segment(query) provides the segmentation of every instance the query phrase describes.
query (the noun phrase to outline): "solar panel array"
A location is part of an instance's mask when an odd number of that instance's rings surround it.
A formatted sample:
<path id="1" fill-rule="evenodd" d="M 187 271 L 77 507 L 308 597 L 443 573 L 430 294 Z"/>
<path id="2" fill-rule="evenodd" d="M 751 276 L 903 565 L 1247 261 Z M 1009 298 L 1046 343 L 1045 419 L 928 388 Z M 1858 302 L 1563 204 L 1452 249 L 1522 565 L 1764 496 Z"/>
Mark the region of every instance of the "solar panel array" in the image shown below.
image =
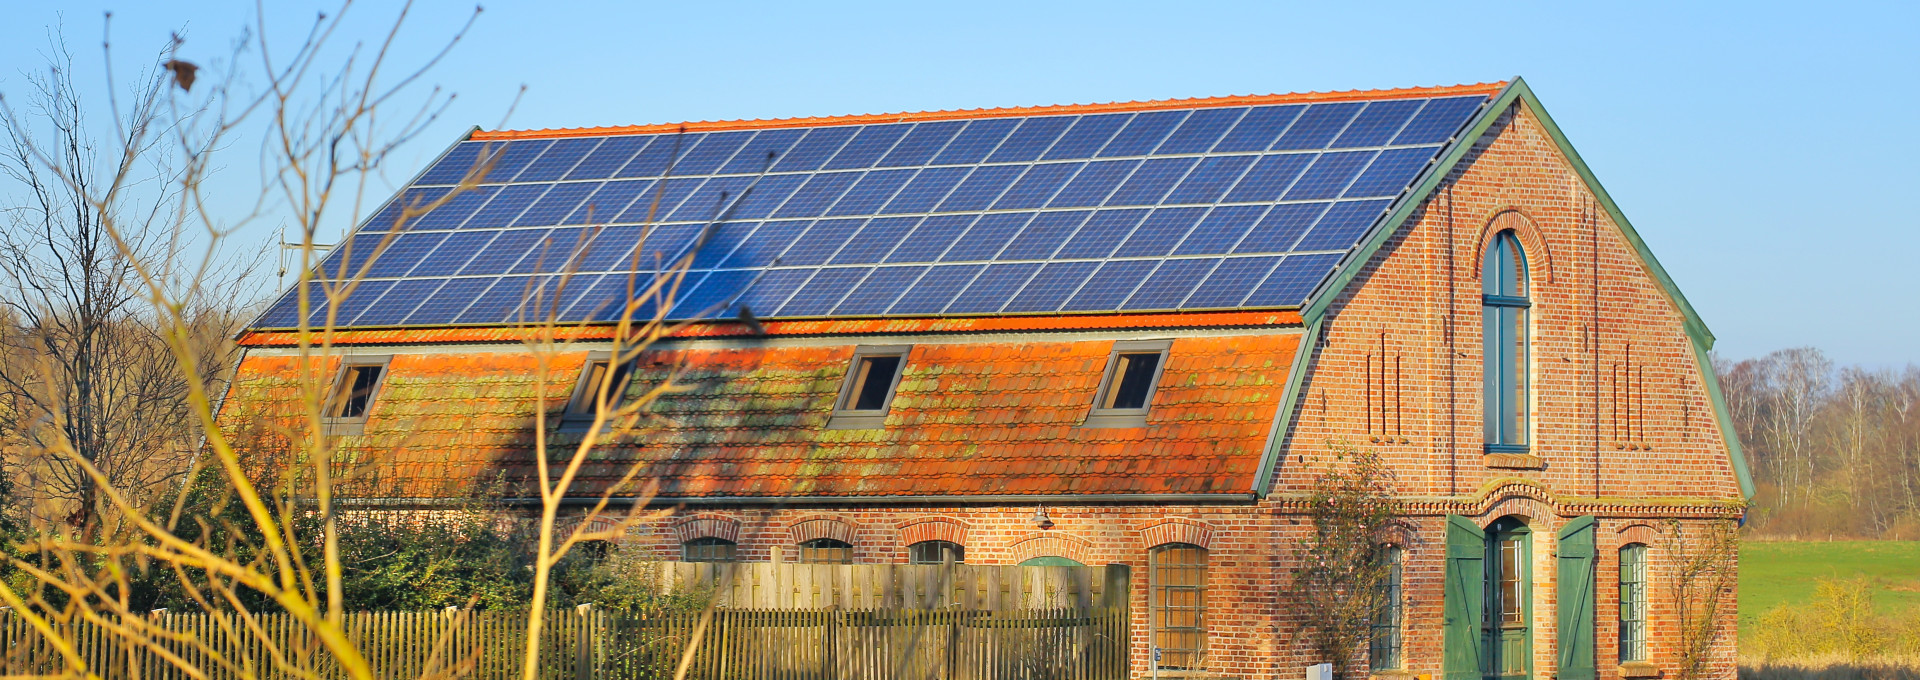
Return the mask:
<path id="1" fill-rule="evenodd" d="M 326 275 L 368 267 L 366 276 L 339 310 L 336 325 L 350 327 L 497 324 L 554 313 L 568 321 L 608 320 L 618 313 L 631 285 L 691 254 L 691 265 L 669 317 L 731 316 L 743 305 L 762 318 L 841 317 L 1279 308 L 1298 306 L 1487 99 L 1478 95 L 1445 97 L 658 134 L 461 142 L 352 234 L 321 266 Z M 296 326 L 298 301 L 291 290 L 254 324 L 258 329 Z M 456 192 L 454 184 L 487 160 L 480 187 Z M 444 200 L 437 208 L 401 223 L 402 208 Z M 310 291 L 316 325 L 326 317 L 318 287 Z"/>

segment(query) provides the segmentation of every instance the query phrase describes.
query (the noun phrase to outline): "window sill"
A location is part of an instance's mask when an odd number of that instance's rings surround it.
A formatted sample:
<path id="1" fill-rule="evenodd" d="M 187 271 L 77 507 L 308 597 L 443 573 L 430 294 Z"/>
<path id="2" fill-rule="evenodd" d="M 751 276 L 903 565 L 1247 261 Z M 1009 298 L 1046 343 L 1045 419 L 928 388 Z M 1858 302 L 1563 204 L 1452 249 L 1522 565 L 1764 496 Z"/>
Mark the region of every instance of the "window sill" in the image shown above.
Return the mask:
<path id="1" fill-rule="evenodd" d="M 1650 662 L 1637 661 L 1635 662 L 1623 662 L 1619 667 L 1619 673 L 1621 678 L 1656 678 L 1662 675 L 1660 670 Z"/>
<path id="2" fill-rule="evenodd" d="M 888 411 L 881 410 L 869 412 L 853 412 L 839 411 L 832 414 L 826 426 L 830 430 L 873 430 L 884 429 Z"/>
<path id="3" fill-rule="evenodd" d="M 366 422 L 364 418 L 345 420 L 331 420 L 323 421 L 323 431 L 330 436 L 359 436 L 364 434 Z"/>
<path id="4" fill-rule="evenodd" d="M 1491 452 L 1484 453 L 1483 460 L 1486 467 L 1500 469 L 1540 470 L 1547 468 L 1545 462 L 1541 457 L 1525 453 Z"/>
<path id="5" fill-rule="evenodd" d="M 1138 413 L 1100 413 L 1089 415 L 1079 427 L 1095 429 L 1140 428 L 1148 426 L 1145 412 Z"/>

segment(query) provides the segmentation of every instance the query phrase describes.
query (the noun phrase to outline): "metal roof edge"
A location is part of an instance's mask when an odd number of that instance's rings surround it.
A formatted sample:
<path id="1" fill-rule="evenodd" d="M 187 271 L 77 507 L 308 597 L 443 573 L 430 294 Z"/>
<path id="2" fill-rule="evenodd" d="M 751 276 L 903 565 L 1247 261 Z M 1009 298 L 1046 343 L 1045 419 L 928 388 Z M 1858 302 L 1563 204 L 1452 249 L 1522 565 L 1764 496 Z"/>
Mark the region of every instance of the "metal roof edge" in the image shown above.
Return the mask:
<path id="1" fill-rule="evenodd" d="M 1265 499 L 1280 462 L 1279 457 L 1284 446 L 1308 368 L 1317 345 L 1322 326 L 1321 320 L 1315 320 L 1307 329 L 1295 351 L 1295 358 L 1267 440 L 1255 478 L 1252 492 L 1258 497 Z"/>
<path id="2" fill-rule="evenodd" d="M 871 496 L 858 496 L 646 497 L 618 497 L 605 499 L 609 505 L 628 506 L 639 504 L 650 507 L 772 505 L 808 506 L 891 505 L 931 505 L 935 506 L 1033 504 L 1150 503 L 1188 503 L 1201 504 L 1250 503 L 1258 500 L 1256 495 L 1248 493 L 1084 493 L 1080 494 L 1030 494 Z M 473 503 L 469 498 L 396 497 L 339 500 L 342 505 L 373 506 L 453 506 Z M 540 506 L 543 500 L 533 497 L 508 497 L 487 502 L 507 506 Z M 598 505 L 603 499 L 594 496 L 565 497 L 559 502 L 564 506 Z"/>

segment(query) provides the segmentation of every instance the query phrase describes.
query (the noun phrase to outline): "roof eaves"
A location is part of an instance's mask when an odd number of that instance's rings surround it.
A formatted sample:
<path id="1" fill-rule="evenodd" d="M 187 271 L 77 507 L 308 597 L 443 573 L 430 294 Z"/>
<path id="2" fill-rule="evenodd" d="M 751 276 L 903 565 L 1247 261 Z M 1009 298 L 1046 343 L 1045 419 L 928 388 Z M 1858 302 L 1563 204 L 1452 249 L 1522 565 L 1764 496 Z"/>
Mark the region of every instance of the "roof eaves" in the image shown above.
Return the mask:
<path id="1" fill-rule="evenodd" d="M 903 122 L 1142 111 L 1338 101 L 1395 99 L 1475 94 L 1491 96 L 1501 91 L 1508 83 L 1498 82 L 1444 86 L 1215 97 L 1019 107 L 768 119 L 709 121 L 641 125 L 513 130 L 475 131 L 468 137 L 473 140 L 498 140 L 595 136 L 850 125 Z"/>

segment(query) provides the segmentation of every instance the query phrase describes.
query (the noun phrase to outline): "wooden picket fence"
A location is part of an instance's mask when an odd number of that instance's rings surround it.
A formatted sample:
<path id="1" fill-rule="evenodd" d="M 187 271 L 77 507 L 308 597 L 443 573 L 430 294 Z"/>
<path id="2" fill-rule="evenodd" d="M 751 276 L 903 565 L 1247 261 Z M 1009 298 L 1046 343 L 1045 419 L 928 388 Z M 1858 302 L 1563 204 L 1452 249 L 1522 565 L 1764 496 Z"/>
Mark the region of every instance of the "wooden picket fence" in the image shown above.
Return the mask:
<path id="1" fill-rule="evenodd" d="M 686 662 L 688 678 L 707 680 L 1102 680 L 1128 677 L 1127 568 L 1011 567 L 750 564 L 746 565 L 674 565 L 675 587 L 708 587 L 716 609 L 623 618 L 590 607 L 548 611 L 540 638 L 543 680 L 639 680 L 670 677 Z M 55 637 L 70 645 L 92 675 L 129 680 L 335 678 L 343 675 L 310 633 L 287 614 L 156 614 L 131 621 L 60 623 Z M 527 638 L 525 611 L 450 611 L 440 612 L 362 612 L 348 615 L 346 631 L 381 680 L 434 677 L 517 680 Z M 0 614 L 0 674 L 49 676 L 67 673 L 66 656 L 20 616 Z M 126 631 L 138 631 L 142 642 L 130 642 Z"/>

